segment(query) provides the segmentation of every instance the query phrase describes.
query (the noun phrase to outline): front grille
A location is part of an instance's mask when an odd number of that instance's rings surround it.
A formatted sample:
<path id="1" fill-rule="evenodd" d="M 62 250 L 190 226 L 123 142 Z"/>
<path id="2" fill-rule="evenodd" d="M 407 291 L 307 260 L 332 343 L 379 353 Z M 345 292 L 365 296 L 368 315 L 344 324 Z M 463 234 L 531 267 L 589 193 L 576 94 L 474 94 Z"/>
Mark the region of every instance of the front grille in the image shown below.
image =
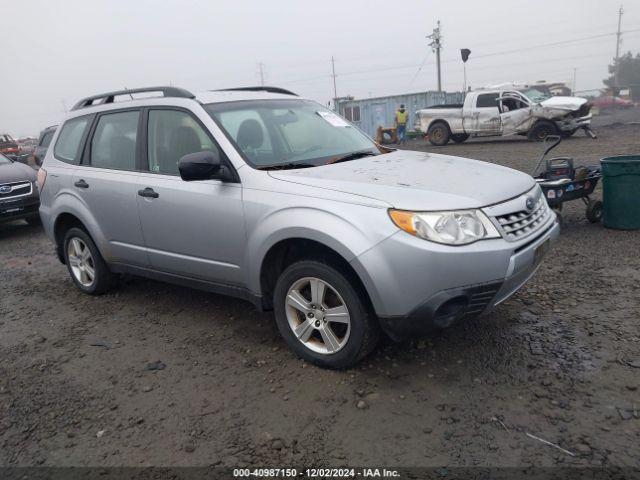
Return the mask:
<path id="1" fill-rule="evenodd" d="M 579 117 L 584 117 L 588 115 L 590 113 L 591 105 L 588 101 L 580 107 L 576 115 L 574 116 Z"/>
<path id="2" fill-rule="evenodd" d="M 588 116 L 592 107 L 590 103 L 587 102 L 579 107 L 580 108 L 571 112 L 566 116 L 570 117 L 575 118 L 580 118 Z"/>
<path id="3" fill-rule="evenodd" d="M 28 195 L 32 193 L 32 182 L 15 182 L 17 183 L 0 184 L 0 200 L 17 197 Z"/>
<path id="4" fill-rule="evenodd" d="M 466 319 L 475 317 L 481 314 L 486 309 L 501 287 L 502 283 L 498 281 L 498 283 L 487 284 L 475 287 L 469 290 L 470 295 L 468 304 L 461 318 Z"/>
<path id="5" fill-rule="evenodd" d="M 521 210 L 495 217 L 504 237 L 509 241 L 515 241 L 526 237 L 537 231 L 547 220 L 550 213 L 550 210 L 545 199 L 542 195 L 538 195 L 533 207 L 529 211 L 525 210 Z"/>

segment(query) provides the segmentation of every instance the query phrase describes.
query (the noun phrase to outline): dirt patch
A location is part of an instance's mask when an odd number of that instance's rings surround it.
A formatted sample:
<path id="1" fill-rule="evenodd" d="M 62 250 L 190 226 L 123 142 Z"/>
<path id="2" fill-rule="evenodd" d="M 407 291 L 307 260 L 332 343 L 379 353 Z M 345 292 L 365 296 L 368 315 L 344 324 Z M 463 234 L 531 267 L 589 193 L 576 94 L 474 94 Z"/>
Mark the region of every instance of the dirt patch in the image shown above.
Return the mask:
<path id="1" fill-rule="evenodd" d="M 65 267 L 58 263 L 41 229 L 18 223 L 0 226 L 0 465 L 174 465 L 338 465 L 475 466 L 614 465 L 640 466 L 640 307 L 637 293 L 640 289 L 640 232 L 615 231 L 587 223 L 581 202 L 573 202 L 564 209 L 565 224 L 559 241 L 537 275 L 519 293 L 488 316 L 420 340 L 401 344 L 385 343 L 358 367 L 346 372 L 321 371 L 296 359 L 279 337 L 271 315 L 258 313 L 246 302 L 141 279 L 131 280 L 114 293 L 96 298 L 80 294 L 72 285 Z M 496 141 L 476 141 L 439 148 L 411 142 L 410 148 L 482 159 L 530 171 L 541 146 L 514 139 Z M 609 154 L 639 152 L 640 126 L 600 127 L 597 141 L 578 135 L 562 143 L 556 154 L 575 156 L 579 163 L 592 163 Z M 575 457 L 533 438 L 528 433 L 575 453 Z"/>

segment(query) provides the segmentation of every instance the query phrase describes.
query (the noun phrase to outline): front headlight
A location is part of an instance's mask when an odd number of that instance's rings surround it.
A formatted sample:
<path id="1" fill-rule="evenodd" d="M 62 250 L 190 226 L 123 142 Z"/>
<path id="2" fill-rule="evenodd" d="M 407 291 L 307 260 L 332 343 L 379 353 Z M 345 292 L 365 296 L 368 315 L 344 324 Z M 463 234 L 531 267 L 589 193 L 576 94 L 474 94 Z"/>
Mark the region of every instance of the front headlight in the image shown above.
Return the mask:
<path id="1" fill-rule="evenodd" d="M 469 244 L 482 239 L 499 238 L 500 234 L 495 227 L 483 212 L 479 210 L 466 210 L 435 212 L 415 212 L 391 209 L 389 214 L 393 222 L 401 229 L 415 236 L 435 242 L 450 245 L 462 245 Z"/>

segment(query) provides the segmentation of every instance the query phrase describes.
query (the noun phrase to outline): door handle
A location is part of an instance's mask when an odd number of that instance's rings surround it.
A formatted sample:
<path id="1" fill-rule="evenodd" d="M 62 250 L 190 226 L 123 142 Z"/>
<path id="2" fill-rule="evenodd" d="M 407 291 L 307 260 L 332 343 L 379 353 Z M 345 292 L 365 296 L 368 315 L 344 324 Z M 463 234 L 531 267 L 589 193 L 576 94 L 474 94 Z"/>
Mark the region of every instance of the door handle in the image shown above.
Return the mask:
<path id="1" fill-rule="evenodd" d="M 89 184 L 83 179 L 80 179 L 74 183 L 75 186 L 79 188 L 89 188 Z"/>
<path id="2" fill-rule="evenodd" d="M 146 189 L 140 190 L 138 191 L 138 195 L 142 197 L 151 198 L 158 198 L 159 194 L 149 187 L 144 188 Z"/>

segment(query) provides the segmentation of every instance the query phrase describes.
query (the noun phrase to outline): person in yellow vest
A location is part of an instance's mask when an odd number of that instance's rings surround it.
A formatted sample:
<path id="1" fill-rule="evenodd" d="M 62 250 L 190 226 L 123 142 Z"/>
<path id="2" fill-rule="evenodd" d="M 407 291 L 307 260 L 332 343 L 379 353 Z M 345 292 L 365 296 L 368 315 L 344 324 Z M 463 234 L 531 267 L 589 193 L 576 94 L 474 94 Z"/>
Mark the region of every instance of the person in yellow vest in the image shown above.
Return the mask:
<path id="1" fill-rule="evenodd" d="M 396 127 L 397 131 L 398 143 L 400 145 L 404 144 L 406 132 L 406 128 L 408 121 L 409 114 L 405 109 L 404 104 L 401 104 L 399 109 L 396 111 L 395 120 Z"/>

